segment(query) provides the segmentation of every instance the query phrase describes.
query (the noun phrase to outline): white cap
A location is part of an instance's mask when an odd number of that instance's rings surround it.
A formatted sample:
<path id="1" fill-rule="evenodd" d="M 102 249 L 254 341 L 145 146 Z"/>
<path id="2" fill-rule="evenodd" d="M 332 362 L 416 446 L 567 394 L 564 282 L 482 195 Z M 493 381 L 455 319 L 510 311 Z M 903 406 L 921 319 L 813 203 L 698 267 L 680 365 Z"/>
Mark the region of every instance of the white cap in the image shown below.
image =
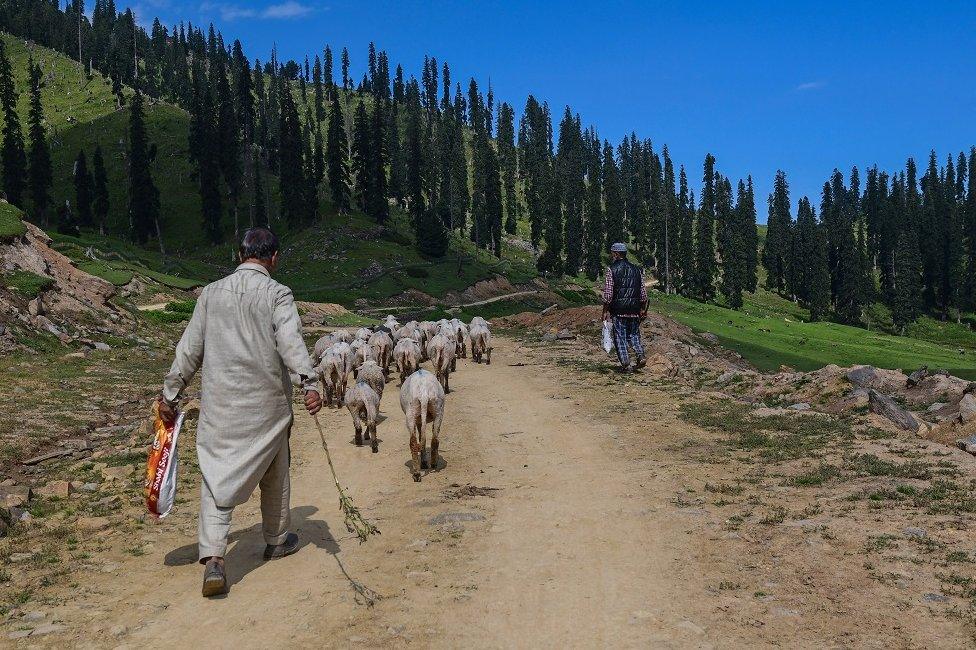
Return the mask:
<path id="1" fill-rule="evenodd" d="M 612 252 L 627 252 L 627 248 L 625 244 L 620 242 L 618 242 L 611 245 L 610 250 Z"/>

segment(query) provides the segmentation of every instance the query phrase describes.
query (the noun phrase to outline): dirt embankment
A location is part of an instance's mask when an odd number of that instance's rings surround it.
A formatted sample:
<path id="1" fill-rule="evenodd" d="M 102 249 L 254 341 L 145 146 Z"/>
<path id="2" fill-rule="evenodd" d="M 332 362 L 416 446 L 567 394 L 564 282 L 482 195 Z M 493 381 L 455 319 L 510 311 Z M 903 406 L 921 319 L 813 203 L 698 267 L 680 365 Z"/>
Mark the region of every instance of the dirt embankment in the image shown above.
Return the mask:
<path id="1" fill-rule="evenodd" d="M 25 235 L 0 243 L 0 272 L 12 278 L 18 273 L 28 273 L 44 281 L 36 296 L 0 285 L 0 336 L 0 349 L 16 350 L 15 329 L 31 332 L 43 331 L 56 335 L 64 344 L 78 338 L 88 340 L 97 337 L 99 331 L 121 332 L 132 318 L 126 311 L 118 309 L 111 301 L 116 289 L 111 283 L 77 269 L 68 258 L 50 247 L 51 239 L 41 230 L 29 222 L 23 222 L 27 229 Z"/>

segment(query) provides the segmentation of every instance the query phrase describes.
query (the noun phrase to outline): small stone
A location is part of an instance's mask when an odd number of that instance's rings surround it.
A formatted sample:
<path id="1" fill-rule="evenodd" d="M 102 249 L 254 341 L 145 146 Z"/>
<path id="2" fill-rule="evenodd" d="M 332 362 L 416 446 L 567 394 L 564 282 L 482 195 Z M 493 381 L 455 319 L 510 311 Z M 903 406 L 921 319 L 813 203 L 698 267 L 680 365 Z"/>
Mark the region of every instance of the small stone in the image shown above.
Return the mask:
<path id="1" fill-rule="evenodd" d="M 927 537 L 927 532 L 925 529 L 918 527 L 908 527 L 903 530 L 904 537 L 911 538 L 921 539 Z"/>
<path id="2" fill-rule="evenodd" d="M 851 384 L 863 388 L 871 388 L 880 383 L 880 377 L 875 367 L 868 365 L 857 366 L 848 371 L 846 377 Z"/>
<path id="3" fill-rule="evenodd" d="M 109 628 L 109 634 L 116 637 L 119 637 L 125 634 L 129 629 L 124 625 L 118 624 L 120 625 L 115 625 Z"/>
<path id="4" fill-rule="evenodd" d="M 799 402 L 801 403 L 796 403 L 787 407 L 788 409 L 798 411 L 805 411 L 810 410 L 811 406 L 809 403 L 803 402 Z"/>
<path id="5" fill-rule="evenodd" d="M 95 350 L 102 351 L 110 351 L 112 347 L 107 344 L 102 342 L 94 342 L 93 346 Z"/>
<path id="6" fill-rule="evenodd" d="M 421 581 L 431 577 L 431 573 L 427 571 L 411 571 L 406 574 L 406 579 L 414 581 Z"/>
<path id="7" fill-rule="evenodd" d="M 95 492 L 99 490 L 100 485 L 98 483 L 90 482 L 89 483 L 85 483 L 80 487 L 81 491 L 90 492 Z"/>
<path id="8" fill-rule="evenodd" d="M 12 640 L 26 638 L 31 634 L 32 630 L 19 630 L 8 633 L 7 638 Z"/>
<path id="9" fill-rule="evenodd" d="M 417 539 L 412 542 L 405 547 L 408 549 L 421 550 L 427 548 L 429 541 L 425 539 Z"/>
<path id="10" fill-rule="evenodd" d="M 923 601 L 928 602 L 946 602 L 950 599 L 943 594 L 935 593 L 927 593 L 922 596 Z"/>
<path id="11" fill-rule="evenodd" d="M 932 413 L 938 411 L 948 405 L 943 402 L 935 402 L 928 407 L 927 410 L 928 413 Z"/>
<path id="12" fill-rule="evenodd" d="M 23 621 L 30 622 L 38 622 L 46 618 L 46 613 L 39 611 L 30 611 L 25 614 L 22 618 Z"/>

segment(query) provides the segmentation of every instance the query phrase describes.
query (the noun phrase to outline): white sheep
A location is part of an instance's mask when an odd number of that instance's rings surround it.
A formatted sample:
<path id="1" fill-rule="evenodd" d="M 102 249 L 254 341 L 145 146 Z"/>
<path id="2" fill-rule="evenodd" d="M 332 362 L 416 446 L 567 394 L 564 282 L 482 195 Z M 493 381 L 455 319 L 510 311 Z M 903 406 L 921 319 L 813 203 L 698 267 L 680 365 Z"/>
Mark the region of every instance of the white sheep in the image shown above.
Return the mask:
<path id="1" fill-rule="evenodd" d="M 419 344 L 413 338 L 402 338 L 395 346 L 393 352 L 394 361 L 400 376 L 401 386 L 407 377 L 418 369 L 420 364 L 421 352 Z"/>
<path id="2" fill-rule="evenodd" d="M 450 392 L 449 383 L 449 378 L 454 366 L 455 356 L 455 343 L 449 336 L 442 334 L 438 334 L 431 339 L 427 345 L 427 353 L 432 365 L 437 378 L 441 384 L 445 392 Z"/>
<path id="3" fill-rule="evenodd" d="M 372 334 L 368 340 L 368 344 L 376 348 L 378 352 L 379 364 L 385 373 L 389 373 L 389 366 L 392 360 L 393 346 L 393 340 L 386 331 L 380 330 Z"/>
<path id="4" fill-rule="evenodd" d="M 470 338 L 469 330 L 468 326 L 458 319 L 454 319 L 452 322 L 455 327 L 457 335 L 457 356 L 463 358 L 467 358 L 467 352 L 468 342 Z"/>
<path id="5" fill-rule="evenodd" d="M 384 374 L 381 368 L 375 361 L 368 360 L 359 367 L 357 377 L 357 383 L 361 382 L 365 382 L 382 398 L 386 381 Z"/>
<path id="6" fill-rule="evenodd" d="M 407 430 L 410 436 L 411 468 L 414 481 L 421 481 L 421 469 L 436 468 L 438 458 L 439 436 L 444 414 L 445 393 L 437 378 L 428 371 L 421 369 L 410 375 L 401 387 L 400 396 L 400 404 L 406 418 Z M 429 460 L 425 455 L 426 439 L 426 425 L 430 421 L 432 429 Z"/>
<path id="7" fill-rule="evenodd" d="M 472 358 L 476 363 L 480 363 L 483 355 L 486 360 L 486 364 L 490 365 L 491 361 L 492 343 L 492 338 L 490 330 L 485 326 L 478 324 L 473 324 L 470 328 L 470 338 Z"/>
<path id="8" fill-rule="evenodd" d="M 362 445 L 364 432 L 366 439 L 370 441 L 373 454 L 378 452 L 378 442 L 376 434 L 377 417 L 379 410 L 380 398 L 370 385 L 364 381 L 359 381 L 353 386 L 347 389 L 344 394 L 345 404 L 352 417 L 355 431 L 355 445 Z"/>
<path id="9" fill-rule="evenodd" d="M 331 405 L 341 406 L 343 394 L 345 390 L 346 381 L 345 362 L 341 355 L 330 349 L 324 355 L 316 370 L 323 385 L 323 391 L 326 405 Z"/>

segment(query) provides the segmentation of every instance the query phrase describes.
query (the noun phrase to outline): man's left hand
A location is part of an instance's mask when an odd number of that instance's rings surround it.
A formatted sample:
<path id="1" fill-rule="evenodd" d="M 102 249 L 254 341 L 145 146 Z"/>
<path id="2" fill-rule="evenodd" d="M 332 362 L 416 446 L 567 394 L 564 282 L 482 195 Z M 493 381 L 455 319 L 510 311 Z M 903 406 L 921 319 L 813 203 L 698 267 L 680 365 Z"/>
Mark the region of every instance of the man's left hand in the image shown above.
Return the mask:
<path id="1" fill-rule="evenodd" d="M 640 313 L 638 318 L 642 321 L 646 320 L 648 315 L 648 311 L 647 309 L 643 309 Z"/>
<path id="2" fill-rule="evenodd" d="M 306 392 L 304 396 L 304 405 L 310 415 L 316 415 L 321 410 L 322 404 L 322 400 L 320 394 L 316 391 L 312 390 Z"/>

